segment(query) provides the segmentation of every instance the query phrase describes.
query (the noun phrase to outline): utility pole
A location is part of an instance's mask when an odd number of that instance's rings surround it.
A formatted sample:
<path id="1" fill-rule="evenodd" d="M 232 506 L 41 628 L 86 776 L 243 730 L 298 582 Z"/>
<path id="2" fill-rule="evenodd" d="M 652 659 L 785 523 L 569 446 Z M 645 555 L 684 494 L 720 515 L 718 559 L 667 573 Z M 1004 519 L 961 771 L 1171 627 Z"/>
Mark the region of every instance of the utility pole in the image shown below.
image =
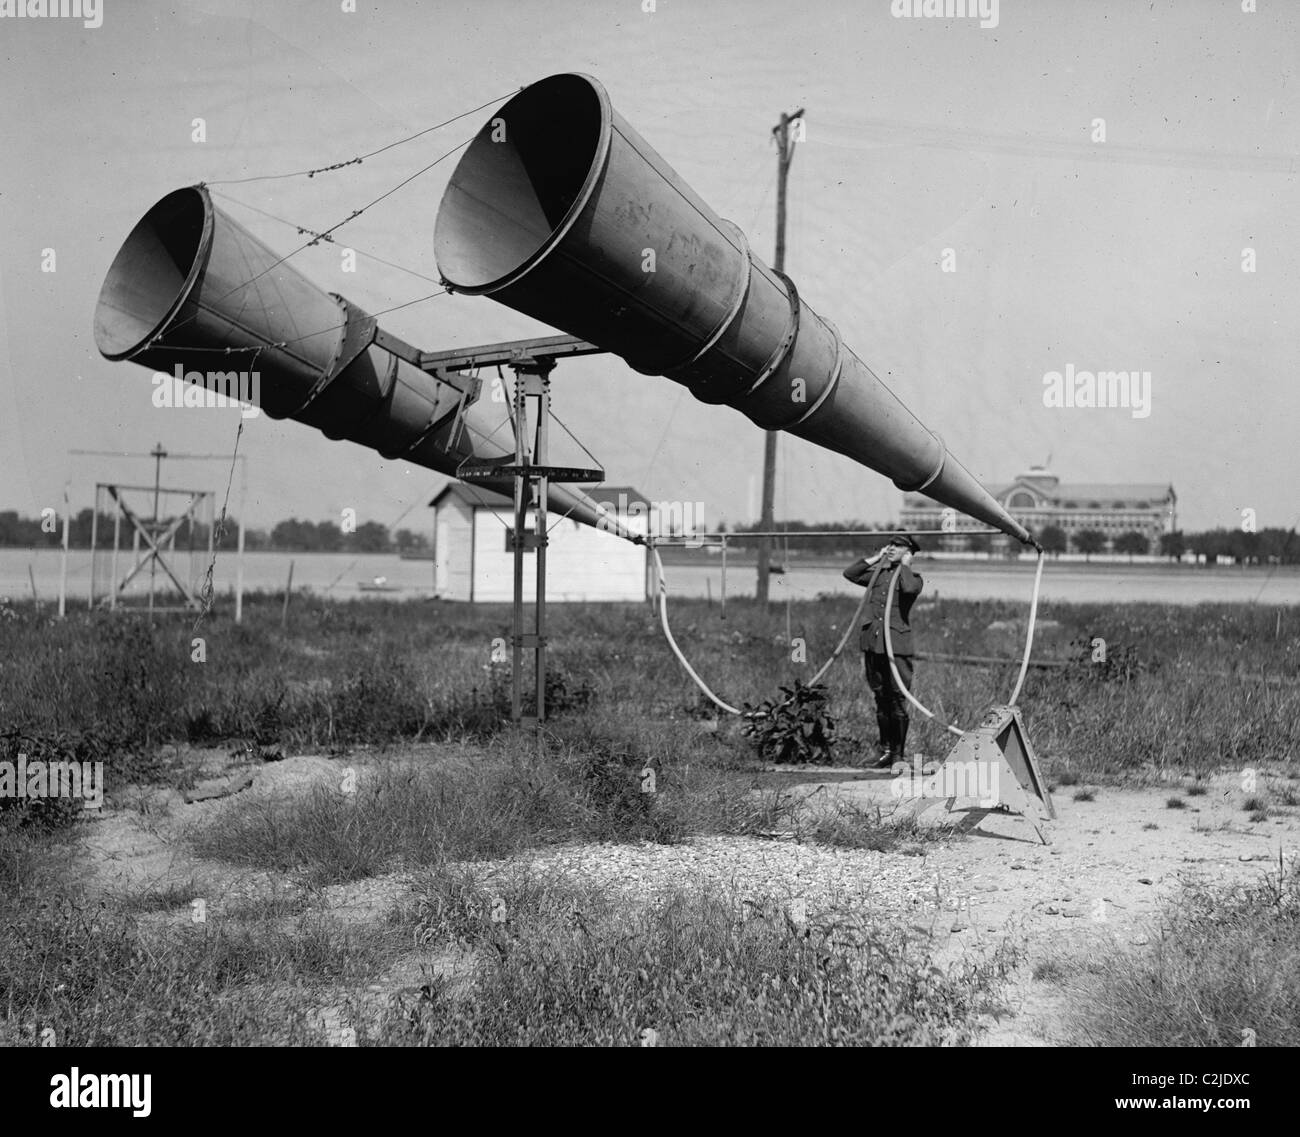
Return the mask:
<path id="1" fill-rule="evenodd" d="M 774 269 L 783 273 L 785 258 L 786 194 L 788 172 L 793 157 L 794 143 L 790 133 L 790 124 L 802 118 L 805 109 L 801 108 L 792 114 L 782 113 L 779 122 L 772 132 L 778 147 L 777 221 Z M 778 432 L 770 431 L 765 434 L 763 479 L 760 530 L 769 534 L 774 528 L 775 469 Z M 766 606 L 769 600 L 771 553 L 771 537 L 763 536 L 758 546 L 757 583 L 757 599 L 760 605 Z"/>

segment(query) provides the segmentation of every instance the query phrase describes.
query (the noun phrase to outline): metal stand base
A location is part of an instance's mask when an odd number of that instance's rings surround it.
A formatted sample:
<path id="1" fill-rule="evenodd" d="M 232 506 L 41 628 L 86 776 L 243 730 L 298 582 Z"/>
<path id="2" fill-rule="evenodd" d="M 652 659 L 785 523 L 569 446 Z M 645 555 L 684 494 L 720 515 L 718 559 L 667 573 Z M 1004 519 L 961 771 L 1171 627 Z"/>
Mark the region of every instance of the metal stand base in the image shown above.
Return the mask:
<path id="1" fill-rule="evenodd" d="M 1011 706 L 992 707 L 978 725 L 964 734 L 956 743 L 944 761 L 944 765 L 969 762 L 998 762 L 998 801 L 1001 807 L 1031 817 L 1036 816 L 1056 819 L 1055 810 L 1018 708 Z"/>

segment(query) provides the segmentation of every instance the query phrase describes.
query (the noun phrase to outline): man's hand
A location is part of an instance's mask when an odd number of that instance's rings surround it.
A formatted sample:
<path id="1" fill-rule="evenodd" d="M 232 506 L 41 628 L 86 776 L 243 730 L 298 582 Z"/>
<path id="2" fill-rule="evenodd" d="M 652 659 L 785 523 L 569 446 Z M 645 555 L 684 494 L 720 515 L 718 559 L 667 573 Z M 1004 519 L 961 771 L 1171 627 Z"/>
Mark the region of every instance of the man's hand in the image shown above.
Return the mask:
<path id="1" fill-rule="evenodd" d="M 910 568 L 913 558 L 913 552 L 909 549 L 903 553 L 900 559 L 901 564 Z"/>

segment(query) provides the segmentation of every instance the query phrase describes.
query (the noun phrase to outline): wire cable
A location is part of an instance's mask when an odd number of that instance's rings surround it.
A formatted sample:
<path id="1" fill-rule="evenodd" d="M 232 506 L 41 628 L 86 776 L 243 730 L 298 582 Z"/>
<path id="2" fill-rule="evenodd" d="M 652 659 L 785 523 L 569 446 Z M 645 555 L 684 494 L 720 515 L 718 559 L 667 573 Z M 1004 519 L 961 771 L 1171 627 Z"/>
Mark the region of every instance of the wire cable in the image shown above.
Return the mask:
<path id="1" fill-rule="evenodd" d="M 333 237 L 326 237 L 309 228 L 296 223 L 246 202 L 234 198 L 217 190 L 213 195 L 234 204 L 294 229 L 300 235 L 307 235 L 325 240 L 329 243 L 334 243 Z M 418 271 L 390 261 L 350 244 L 348 247 L 359 255 L 368 259 L 435 284 L 442 284 L 439 278 L 431 277 Z"/>
<path id="2" fill-rule="evenodd" d="M 328 166 L 282 174 L 254 176 L 236 179 L 223 179 L 207 182 L 210 185 L 244 184 L 257 181 L 278 180 L 301 176 L 312 177 L 320 173 L 330 172 L 362 163 L 366 159 L 371 158 L 480 111 L 524 89 L 520 87 L 515 91 L 492 99 L 478 106 L 439 123 L 397 140 L 373 151 Z"/>
<path id="3" fill-rule="evenodd" d="M 467 145 L 473 139 L 467 139 L 360 208 L 352 211 L 347 217 L 315 236 L 309 241 L 274 261 L 264 269 L 252 277 L 234 285 L 224 294 L 211 300 L 208 304 L 217 305 L 230 296 L 256 282 L 299 253 L 323 241 L 328 241 L 334 232 L 362 215 L 368 210 Z M 158 341 L 164 331 L 169 335 L 179 328 L 199 317 L 199 311 L 190 316 L 162 329 L 151 339 L 149 347 Z M 432 295 L 440 295 L 446 292 L 446 288 Z M 296 339 L 284 342 L 298 342 Z M 310 338 L 304 336 L 297 339 Z"/>
<path id="4" fill-rule="evenodd" d="M 167 352 L 199 352 L 211 355 L 216 354 L 228 355 L 243 352 L 259 353 L 266 350 L 285 347 L 313 337 L 345 329 L 360 321 L 356 320 L 348 320 L 341 323 L 287 340 L 267 342 L 255 346 L 241 347 L 227 347 L 222 349 L 181 345 L 167 345 Z M 400 310 L 447 294 L 446 288 L 397 305 L 366 314 L 371 317 L 376 317 Z"/>

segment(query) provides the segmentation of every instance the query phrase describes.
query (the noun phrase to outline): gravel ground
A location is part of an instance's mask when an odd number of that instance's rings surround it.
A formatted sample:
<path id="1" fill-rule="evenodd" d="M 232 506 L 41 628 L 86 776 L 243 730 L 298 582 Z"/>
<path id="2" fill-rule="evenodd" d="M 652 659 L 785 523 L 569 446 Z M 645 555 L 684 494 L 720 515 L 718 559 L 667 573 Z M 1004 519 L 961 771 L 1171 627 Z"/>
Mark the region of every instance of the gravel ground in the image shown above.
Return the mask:
<path id="1" fill-rule="evenodd" d="M 480 862 L 471 866 L 487 888 L 496 877 L 507 877 L 522 870 L 541 876 L 564 875 L 576 882 L 610 892 L 629 905 L 652 902 L 679 890 L 687 892 L 711 890 L 729 894 L 742 904 L 762 910 L 777 902 L 793 923 L 860 927 L 885 919 L 933 920 L 940 910 L 934 867 L 926 857 L 798 844 L 791 840 L 738 837 L 704 837 L 669 846 L 648 844 L 603 844 L 562 846 L 508 861 Z"/>

